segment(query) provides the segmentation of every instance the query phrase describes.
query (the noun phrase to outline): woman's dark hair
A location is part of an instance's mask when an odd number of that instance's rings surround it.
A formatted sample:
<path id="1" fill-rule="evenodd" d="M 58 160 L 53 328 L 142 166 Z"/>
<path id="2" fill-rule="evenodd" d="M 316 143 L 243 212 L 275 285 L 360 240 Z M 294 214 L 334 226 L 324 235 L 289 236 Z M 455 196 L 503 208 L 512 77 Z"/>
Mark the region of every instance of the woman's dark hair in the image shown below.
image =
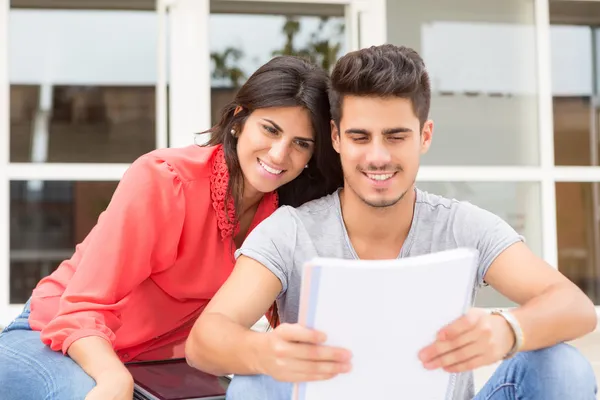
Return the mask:
<path id="1" fill-rule="evenodd" d="M 237 132 L 241 132 L 246 119 L 254 110 L 272 107 L 286 107 L 299 106 L 305 108 L 309 113 L 314 134 L 315 143 L 314 152 L 307 166 L 297 178 L 277 189 L 280 205 L 298 206 L 331 193 L 344 184 L 340 158 L 332 147 L 330 123 L 331 119 L 328 92 L 329 77 L 324 70 L 303 59 L 292 56 L 280 56 L 272 59 L 256 71 L 239 90 L 232 102 L 223 108 L 219 123 L 206 132 L 212 134 L 206 145 L 211 146 L 222 144 L 229 175 L 227 195 L 233 197 L 237 220 L 244 188 L 244 180 L 236 150 L 237 140 L 230 132 L 233 127 Z M 267 317 L 272 327 L 279 325 L 279 317 L 276 303 L 267 312 Z M 235 111 L 238 107 L 242 108 L 236 115 Z"/>
<path id="2" fill-rule="evenodd" d="M 246 120 L 254 110 L 272 107 L 286 107 L 299 106 L 305 108 L 309 113 L 315 138 L 314 152 L 307 166 L 297 178 L 277 189 L 280 205 L 298 206 L 308 201 L 330 194 L 343 184 L 343 176 L 339 156 L 332 147 L 330 124 L 331 119 L 328 95 L 329 78 L 324 70 L 305 60 L 294 56 L 280 56 L 272 59 L 257 70 L 239 90 L 232 102 L 223 108 L 219 122 L 205 133 L 212 134 L 206 146 L 222 144 L 229 173 L 228 196 L 233 196 L 236 213 L 236 220 L 244 188 L 244 180 L 236 150 L 237 140 L 230 132 L 233 127 L 240 133 Z M 241 111 L 235 114 L 237 107 L 241 107 Z"/>

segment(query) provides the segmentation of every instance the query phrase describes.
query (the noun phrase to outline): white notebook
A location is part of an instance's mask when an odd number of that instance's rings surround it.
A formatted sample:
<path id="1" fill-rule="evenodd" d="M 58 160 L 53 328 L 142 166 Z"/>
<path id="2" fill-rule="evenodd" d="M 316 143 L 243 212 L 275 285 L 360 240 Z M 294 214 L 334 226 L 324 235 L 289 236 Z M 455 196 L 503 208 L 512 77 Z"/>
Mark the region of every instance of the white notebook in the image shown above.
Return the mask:
<path id="1" fill-rule="evenodd" d="M 298 323 L 327 333 L 327 344 L 347 348 L 353 352 L 352 371 L 329 380 L 295 384 L 293 400 L 329 400 L 333 399 L 356 400 L 398 398 L 416 400 L 438 400 L 451 399 L 453 388 L 451 374 L 440 369 L 428 372 L 418 358 L 418 352 L 433 341 L 439 329 L 464 314 L 471 305 L 478 264 L 478 251 L 469 249 L 457 249 L 421 256 L 392 260 L 371 260 L 313 259 L 304 266 Z"/>

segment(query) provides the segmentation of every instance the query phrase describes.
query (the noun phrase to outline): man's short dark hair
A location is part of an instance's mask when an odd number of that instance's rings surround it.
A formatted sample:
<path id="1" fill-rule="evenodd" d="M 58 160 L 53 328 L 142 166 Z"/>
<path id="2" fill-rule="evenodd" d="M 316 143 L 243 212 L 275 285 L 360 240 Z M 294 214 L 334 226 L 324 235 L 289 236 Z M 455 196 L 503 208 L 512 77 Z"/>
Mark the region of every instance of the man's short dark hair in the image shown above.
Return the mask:
<path id="1" fill-rule="evenodd" d="M 396 97 L 410 99 L 412 104 L 415 115 L 419 118 L 421 128 L 428 117 L 430 105 L 431 91 L 429 77 L 422 59 L 416 51 L 406 47 L 387 44 L 362 49 L 346 54 L 338 60 L 332 72 L 329 95 L 332 118 L 338 128 L 342 116 L 341 112 L 344 95 L 372 97 Z"/>

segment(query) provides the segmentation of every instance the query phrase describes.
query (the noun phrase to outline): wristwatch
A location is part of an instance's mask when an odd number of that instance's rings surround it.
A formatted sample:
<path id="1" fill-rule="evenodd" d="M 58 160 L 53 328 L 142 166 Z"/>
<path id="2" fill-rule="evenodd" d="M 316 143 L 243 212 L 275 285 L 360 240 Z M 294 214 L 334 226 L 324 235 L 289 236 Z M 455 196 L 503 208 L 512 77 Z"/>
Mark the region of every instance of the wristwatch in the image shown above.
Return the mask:
<path id="1" fill-rule="evenodd" d="M 514 338 L 514 344 L 510 351 L 504 356 L 504 360 L 512 357 L 523 347 L 524 338 L 522 330 L 518 321 L 510 312 L 500 309 L 496 309 L 491 311 L 491 315 L 498 315 L 503 317 L 511 328 L 513 332 Z"/>

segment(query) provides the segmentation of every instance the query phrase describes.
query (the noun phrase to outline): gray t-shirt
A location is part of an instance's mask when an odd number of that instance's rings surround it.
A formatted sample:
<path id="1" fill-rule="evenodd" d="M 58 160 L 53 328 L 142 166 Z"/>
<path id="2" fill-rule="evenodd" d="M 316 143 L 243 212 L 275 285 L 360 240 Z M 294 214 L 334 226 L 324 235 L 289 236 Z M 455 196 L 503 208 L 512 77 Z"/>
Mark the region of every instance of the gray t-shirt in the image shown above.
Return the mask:
<path id="1" fill-rule="evenodd" d="M 277 299 L 281 322 L 296 323 L 298 317 L 302 268 L 305 262 L 315 257 L 358 259 L 349 238 L 343 222 L 338 191 L 330 195 L 307 203 L 297 208 L 286 206 L 281 207 L 252 231 L 236 254 L 236 258 L 243 254 L 263 264 L 281 281 L 282 290 Z M 474 292 L 483 284 L 487 270 L 496 257 L 509 246 L 524 239 L 501 218 L 472 204 L 449 199 L 416 189 L 416 202 L 411 227 L 398 257 L 409 257 L 462 247 L 478 249 L 480 258 L 478 267 L 477 286 L 473 288 Z M 473 377 L 471 372 L 455 375 L 454 400 L 471 399 L 474 395 Z"/>

